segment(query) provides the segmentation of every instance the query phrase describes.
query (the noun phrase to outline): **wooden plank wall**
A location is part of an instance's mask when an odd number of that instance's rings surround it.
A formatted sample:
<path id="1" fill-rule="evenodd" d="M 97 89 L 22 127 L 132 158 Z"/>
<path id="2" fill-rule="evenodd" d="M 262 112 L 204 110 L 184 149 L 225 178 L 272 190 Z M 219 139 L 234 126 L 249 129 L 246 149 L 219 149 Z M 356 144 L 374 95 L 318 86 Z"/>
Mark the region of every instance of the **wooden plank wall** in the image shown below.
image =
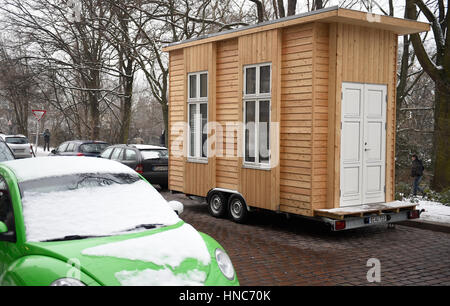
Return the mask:
<path id="1" fill-rule="evenodd" d="M 212 63 L 215 62 L 215 44 L 210 43 L 187 48 L 184 49 L 185 67 L 185 71 L 186 75 L 195 72 L 208 71 L 208 116 L 208 120 L 214 122 L 215 118 L 215 77 L 214 79 L 215 69 Z M 185 157 L 184 193 L 194 195 L 206 196 L 208 192 L 215 184 L 215 177 L 211 177 L 214 172 L 215 164 L 214 158 L 210 158 L 207 163 L 190 162 Z M 187 91 L 185 94 L 185 117 L 187 123 Z"/>
<path id="2" fill-rule="evenodd" d="M 279 103 L 278 98 L 280 95 L 280 71 L 279 67 L 281 59 L 281 32 L 278 30 L 272 30 L 239 37 L 238 43 L 239 57 L 239 62 L 238 67 L 252 64 L 267 63 L 272 63 L 272 88 L 271 111 L 271 122 L 279 122 Z M 260 208 L 274 210 L 278 210 L 279 204 L 279 184 L 275 184 L 278 181 L 280 168 L 278 164 L 270 170 L 257 170 L 240 167 L 239 176 L 239 190 L 245 198 L 248 205 Z M 242 96 L 243 72 L 242 68 L 239 71 L 238 81 L 239 85 L 239 119 L 243 120 Z M 277 142 L 271 141 L 271 152 L 278 151 Z M 242 158 L 238 158 L 239 165 L 242 165 Z"/>
<path id="3" fill-rule="evenodd" d="M 335 86 L 335 95 L 330 94 L 330 104 L 335 104 L 335 117 L 330 119 L 334 127 L 334 140 L 329 140 L 328 149 L 331 154 L 327 155 L 329 165 L 334 165 L 334 172 L 329 171 L 327 187 L 334 193 L 328 192 L 328 203 L 327 208 L 339 207 L 339 199 L 340 135 L 341 109 L 341 96 L 342 82 L 353 82 L 375 84 L 383 84 L 388 86 L 387 132 L 386 161 L 386 201 L 394 200 L 395 184 L 395 107 L 397 40 L 397 35 L 391 32 L 378 29 L 342 24 L 330 25 L 330 32 L 334 33 L 330 37 L 330 59 L 333 64 L 329 66 L 331 73 L 336 73 L 336 82 L 329 86 Z M 329 84 L 334 81 L 330 80 Z"/>
<path id="4" fill-rule="evenodd" d="M 176 191 L 183 192 L 184 188 L 184 168 L 185 164 L 184 159 L 184 149 L 183 144 L 185 136 L 182 129 L 175 129 L 177 124 L 181 124 L 182 127 L 186 121 L 185 118 L 185 98 L 184 87 L 186 82 L 186 78 L 184 62 L 184 55 L 183 50 L 177 50 L 170 53 L 169 80 L 170 84 L 169 93 L 169 132 L 169 151 L 170 155 L 169 172 L 169 189 Z"/>
<path id="5" fill-rule="evenodd" d="M 238 43 L 237 39 L 222 41 L 217 44 L 217 62 L 216 66 L 217 72 L 216 78 L 217 86 L 217 93 L 216 98 L 217 108 L 216 119 L 223 129 L 217 132 L 218 139 L 222 139 L 222 156 L 217 156 L 217 168 L 216 175 L 217 187 L 233 190 L 238 190 L 239 183 L 238 179 L 239 171 L 237 154 L 238 152 L 238 131 L 230 124 L 227 132 L 226 123 L 240 123 L 239 112 L 239 91 L 238 76 L 239 72 Z M 227 142 L 227 133 L 231 133 L 229 138 L 231 141 Z M 227 156 L 227 148 L 230 150 L 231 156 Z"/>
<path id="6" fill-rule="evenodd" d="M 307 24 L 284 29 L 282 36 L 281 95 L 281 128 L 280 161 L 281 166 L 280 177 L 280 211 L 311 215 L 312 183 L 312 155 L 313 105 L 313 93 L 312 89 L 313 79 L 313 35 L 314 29 L 313 24 Z"/>
<path id="7" fill-rule="evenodd" d="M 322 23 L 314 23 L 314 41 L 313 78 L 313 133 L 312 138 L 313 142 L 312 149 L 312 201 L 311 203 L 312 209 L 319 209 L 326 208 L 327 204 L 327 160 L 328 118 L 328 93 L 329 71 L 329 25 Z"/>

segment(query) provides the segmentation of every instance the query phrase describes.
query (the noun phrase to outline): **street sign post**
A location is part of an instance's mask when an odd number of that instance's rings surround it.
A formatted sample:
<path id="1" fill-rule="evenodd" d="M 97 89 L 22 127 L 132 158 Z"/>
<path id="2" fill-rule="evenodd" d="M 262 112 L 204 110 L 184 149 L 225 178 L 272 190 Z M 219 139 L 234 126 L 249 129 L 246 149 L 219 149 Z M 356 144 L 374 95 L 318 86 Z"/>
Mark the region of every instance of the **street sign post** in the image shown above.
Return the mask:
<path id="1" fill-rule="evenodd" d="M 37 152 L 38 145 L 39 133 L 39 123 L 44 116 L 46 115 L 47 111 L 45 110 L 32 110 L 32 112 L 36 119 L 37 119 L 36 140 L 35 152 Z"/>

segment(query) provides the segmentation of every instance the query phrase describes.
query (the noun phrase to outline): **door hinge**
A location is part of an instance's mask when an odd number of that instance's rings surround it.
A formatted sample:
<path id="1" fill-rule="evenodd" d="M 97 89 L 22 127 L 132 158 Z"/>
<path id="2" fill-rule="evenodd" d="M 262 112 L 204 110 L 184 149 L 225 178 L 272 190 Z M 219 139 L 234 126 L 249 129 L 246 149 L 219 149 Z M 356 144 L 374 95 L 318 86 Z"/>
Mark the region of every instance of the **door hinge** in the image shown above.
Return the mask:
<path id="1" fill-rule="evenodd" d="M 344 98 L 343 97 L 343 92 L 341 92 L 341 100 L 342 102 Z"/>
<path id="2" fill-rule="evenodd" d="M 343 122 L 341 120 L 341 131 L 343 127 Z"/>
<path id="3" fill-rule="evenodd" d="M 341 190 L 339 190 L 339 195 L 341 198 Z"/>
<path id="4" fill-rule="evenodd" d="M 384 186 L 384 193 L 386 193 L 386 186 Z"/>
<path id="5" fill-rule="evenodd" d="M 387 122 L 385 122 L 385 130 L 387 130 Z"/>

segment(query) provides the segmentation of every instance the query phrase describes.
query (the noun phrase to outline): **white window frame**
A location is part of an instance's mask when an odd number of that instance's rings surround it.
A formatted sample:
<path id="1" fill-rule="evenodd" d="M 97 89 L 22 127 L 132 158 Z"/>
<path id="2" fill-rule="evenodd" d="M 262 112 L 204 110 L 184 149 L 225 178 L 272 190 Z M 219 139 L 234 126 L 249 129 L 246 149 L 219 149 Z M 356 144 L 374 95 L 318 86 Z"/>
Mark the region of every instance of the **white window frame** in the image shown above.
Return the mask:
<path id="1" fill-rule="evenodd" d="M 260 63 L 262 64 L 248 65 L 244 66 L 244 72 L 243 113 L 243 121 L 245 125 L 247 124 L 246 119 L 246 108 L 247 102 L 255 101 L 255 133 L 254 137 L 255 149 L 255 162 L 246 161 L 246 157 L 245 155 L 247 150 L 246 137 L 246 126 L 243 130 L 243 145 L 244 151 L 243 164 L 244 168 L 249 168 L 266 170 L 270 170 L 271 160 L 272 155 L 271 150 L 271 138 L 269 134 L 269 159 L 268 163 L 261 163 L 260 160 L 259 134 L 260 116 L 260 101 L 269 101 L 269 124 L 271 124 L 272 114 L 272 63 Z M 269 93 L 260 93 L 260 68 L 264 66 L 270 66 L 270 89 Z M 255 94 L 247 94 L 247 68 L 256 68 Z"/>
<path id="2" fill-rule="evenodd" d="M 189 163 L 190 162 L 208 163 L 208 157 L 204 157 L 202 157 L 202 151 L 203 147 L 202 140 L 203 131 L 202 126 L 202 121 L 200 109 L 202 104 L 206 104 L 207 108 L 207 122 L 209 122 L 209 109 L 208 105 L 209 87 L 209 76 L 207 71 L 199 71 L 201 72 L 188 73 L 187 95 L 188 99 L 187 103 L 188 105 L 187 111 L 188 115 L 188 143 L 187 147 L 188 151 L 187 154 Z M 193 157 L 191 154 L 191 118 L 190 105 L 196 105 L 196 118 L 201 118 L 195 121 L 196 131 L 201 131 L 195 135 L 194 145 L 195 147 L 195 153 Z M 201 87 L 200 83 L 201 79 L 201 75 L 206 75 L 207 79 L 207 90 L 206 97 L 200 97 L 201 91 Z M 195 98 L 190 98 L 191 80 L 191 76 L 196 76 L 196 93 Z M 208 152 L 205 153 L 208 156 Z"/>

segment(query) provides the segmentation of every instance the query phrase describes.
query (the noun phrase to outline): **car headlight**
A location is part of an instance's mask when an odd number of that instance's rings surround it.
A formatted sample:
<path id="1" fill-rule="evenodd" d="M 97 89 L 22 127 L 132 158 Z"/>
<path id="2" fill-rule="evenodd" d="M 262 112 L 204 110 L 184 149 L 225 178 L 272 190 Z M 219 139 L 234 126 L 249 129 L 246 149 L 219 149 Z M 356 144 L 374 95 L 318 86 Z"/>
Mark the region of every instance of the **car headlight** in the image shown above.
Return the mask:
<path id="1" fill-rule="evenodd" d="M 230 258 L 229 257 L 226 253 L 226 252 L 218 248 L 215 252 L 216 259 L 220 270 L 227 279 L 231 281 L 235 278 L 235 271 Z"/>
<path id="2" fill-rule="evenodd" d="M 85 284 L 79 280 L 71 278 L 62 278 L 53 282 L 50 286 L 85 286 Z"/>

